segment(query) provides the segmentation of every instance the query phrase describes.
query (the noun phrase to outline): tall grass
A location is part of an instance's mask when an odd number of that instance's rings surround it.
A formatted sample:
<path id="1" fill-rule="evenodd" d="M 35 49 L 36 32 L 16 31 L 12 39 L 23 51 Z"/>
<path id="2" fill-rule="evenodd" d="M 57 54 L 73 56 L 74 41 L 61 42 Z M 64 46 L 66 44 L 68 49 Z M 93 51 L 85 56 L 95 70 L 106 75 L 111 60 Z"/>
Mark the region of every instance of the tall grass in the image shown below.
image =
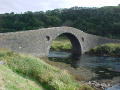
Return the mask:
<path id="1" fill-rule="evenodd" d="M 120 44 L 116 44 L 110 43 L 112 44 L 106 44 L 98 46 L 94 48 L 89 51 L 90 54 L 105 55 L 114 56 L 120 56 Z"/>
<path id="2" fill-rule="evenodd" d="M 27 55 L 19 54 L 9 51 L 4 50 L 0 50 L 0 60 L 4 61 L 8 67 L 14 71 L 15 72 L 19 74 L 22 74 L 36 80 L 37 81 L 46 85 L 47 85 L 49 90 L 93 90 L 92 88 L 86 85 L 81 85 L 76 81 L 74 79 L 71 75 L 70 76 L 66 70 L 61 70 L 46 63 L 38 58 Z"/>
<path id="3" fill-rule="evenodd" d="M 10 69 L 4 65 L 0 65 L 0 90 L 44 90 L 40 84 L 38 85 L 35 81 L 31 80 L 28 78 L 23 77 L 17 74 Z"/>

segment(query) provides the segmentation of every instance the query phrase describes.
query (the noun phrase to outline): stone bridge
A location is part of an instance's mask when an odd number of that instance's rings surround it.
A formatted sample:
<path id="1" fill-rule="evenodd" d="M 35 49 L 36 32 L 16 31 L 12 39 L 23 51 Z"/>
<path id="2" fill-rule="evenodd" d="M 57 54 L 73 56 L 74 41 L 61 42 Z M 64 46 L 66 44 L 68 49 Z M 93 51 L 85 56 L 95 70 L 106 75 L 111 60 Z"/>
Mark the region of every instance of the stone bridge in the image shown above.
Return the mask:
<path id="1" fill-rule="evenodd" d="M 17 52 L 30 54 L 40 56 L 48 56 L 51 45 L 53 40 L 57 37 L 61 35 L 63 35 L 67 36 L 70 40 L 72 44 L 73 48 L 72 49 L 73 54 L 75 54 L 79 55 L 84 53 L 90 49 L 95 47 L 95 46 L 107 43 L 120 43 L 120 41 L 118 40 L 105 38 L 98 36 L 85 33 L 83 31 L 70 27 L 55 27 L 51 28 L 45 28 L 36 30 L 24 31 L 16 32 L 4 33 L 0 33 L 0 48 L 7 48 L 9 49 Z"/>

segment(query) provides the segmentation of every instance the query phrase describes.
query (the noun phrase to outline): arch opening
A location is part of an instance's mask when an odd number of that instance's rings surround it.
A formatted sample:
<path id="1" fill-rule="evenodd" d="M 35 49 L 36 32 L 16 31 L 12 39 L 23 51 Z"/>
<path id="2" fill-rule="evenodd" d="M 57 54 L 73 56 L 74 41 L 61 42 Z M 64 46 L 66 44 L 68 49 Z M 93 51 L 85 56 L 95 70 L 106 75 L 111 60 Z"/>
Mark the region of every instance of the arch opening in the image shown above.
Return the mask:
<path id="1" fill-rule="evenodd" d="M 69 52 L 74 56 L 80 56 L 81 54 L 81 45 L 78 39 L 77 38 L 77 37 L 70 33 L 63 33 L 61 34 L 55 38 L 52 42 L 51 47 L 49 51 L 49 52 L 54 51 L 65 51 Z"/>

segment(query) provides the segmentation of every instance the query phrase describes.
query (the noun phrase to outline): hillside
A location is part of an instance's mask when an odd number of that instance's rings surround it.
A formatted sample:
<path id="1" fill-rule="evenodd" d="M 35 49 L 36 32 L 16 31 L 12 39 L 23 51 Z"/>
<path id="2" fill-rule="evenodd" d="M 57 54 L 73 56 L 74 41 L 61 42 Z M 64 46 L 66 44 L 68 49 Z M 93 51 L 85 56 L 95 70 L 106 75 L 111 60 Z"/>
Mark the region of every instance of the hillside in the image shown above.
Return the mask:
<path id="1" fill-rule="evenodd" d="M 3 65 L 0 65 L 0 90 L 44 90 L 40 84 L 36 84 L 38 83 L 34 81 L 29 79 L 30 78 L 24 77 L 22 76 L 17 74 L 7 67 Z"/>
<path id="2" fill-rule="evenodd" d="M 20 14 L 15 14 L 13 11 L 12 13 L 0 14 L 0 31 L 1 33 L 6 32 L 11 32 L 25 30 L 35 29 L 42 28 L 64 26 L 68 26 L 75 27 L 75 28 L 83 30 L 85 32 L 97 35 L 113 38 L 120 38 L 120 6 L 107 6 L 105 7 L 97 8 L 79 7 L 65 8 L 61 9 L 49 10 L 45 12 L 41 11 L 37 12 L 30 12 L 30 11 Z"/>
<path id="3" fill-rule="evenodd" d="M 46 63 L 40 59 L 29 55 L 18 54 L 14 52 L 8 50 L 2 49 L 0 49 L 0 82 L 0 86 L 1 88 L 5 88 L 5 90 L 40 90 L 40 89 L 42 90 L 42 87 L 47 90 L 82 90 L 94 90 L 94 89 L 87 85 L 84 85 L 77 81 L 65 70 L 61 70 L 56 67 L 50 65 Z"/>

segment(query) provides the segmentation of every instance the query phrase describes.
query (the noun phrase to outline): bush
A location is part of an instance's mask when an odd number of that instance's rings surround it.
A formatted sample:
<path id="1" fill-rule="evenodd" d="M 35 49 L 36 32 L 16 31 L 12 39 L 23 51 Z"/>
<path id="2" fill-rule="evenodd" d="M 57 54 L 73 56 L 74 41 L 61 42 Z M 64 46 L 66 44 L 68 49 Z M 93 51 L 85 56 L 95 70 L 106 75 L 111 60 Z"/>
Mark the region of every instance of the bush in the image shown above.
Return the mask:
<path id="1" fill-rule="evenodd" d="M 90 50 L 88 53 L 92 54 L 103 55 L 117 56 L 120 56 L 120 44 L 114 44 L 110 43 L 112 44 L 106 44 L 99 46 L 96 47 Z"/>

